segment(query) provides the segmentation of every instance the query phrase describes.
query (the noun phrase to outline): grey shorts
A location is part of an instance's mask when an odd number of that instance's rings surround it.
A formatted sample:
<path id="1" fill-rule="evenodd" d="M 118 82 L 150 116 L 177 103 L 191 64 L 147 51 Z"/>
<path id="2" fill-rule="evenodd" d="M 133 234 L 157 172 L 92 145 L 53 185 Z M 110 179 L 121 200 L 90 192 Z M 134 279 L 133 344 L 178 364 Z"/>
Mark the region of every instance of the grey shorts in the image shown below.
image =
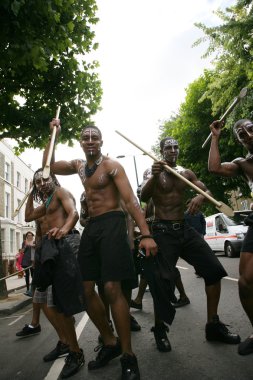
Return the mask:
<path id="1" fill-rule="evenodd" d="M 46 291 L 42 292 L 36 289 L 35 290 L 33 297 L 33 303 L 43 304 L 47 304 L 48 307 L 55 307 L 53 300 L 52 286 L 50 285 L 47 289 Z"/>

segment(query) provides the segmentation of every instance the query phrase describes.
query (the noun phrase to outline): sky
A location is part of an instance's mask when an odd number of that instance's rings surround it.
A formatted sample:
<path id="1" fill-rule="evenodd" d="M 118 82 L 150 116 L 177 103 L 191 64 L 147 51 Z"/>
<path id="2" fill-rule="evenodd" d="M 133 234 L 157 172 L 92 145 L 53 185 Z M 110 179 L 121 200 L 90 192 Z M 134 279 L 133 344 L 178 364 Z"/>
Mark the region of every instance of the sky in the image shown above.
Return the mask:
<path id="1" fill-rule="evenodd" d="M 98 50 L 92 54 L 92 58 L 98 60 L 100 65 L 98 70 L 103 89 L 102 110 L 93 118 L 97 126 L 102 130 L 104 143 L 102 152 L 113 158 L 124 155 L 119 160 L 124 167 L 135 192 L 137 183 L 134 159 L 136 163 L 138 182 L 142 183 L 142 174 L 147 167 L 151 166 L 152 160 L 131 144 L 114 132 L 118 130 L 147 151 L 151 152 L 151 148 L 158 140 L 160 125 L 178 110 L 185 97 L 185 90 L 189 84 L 200 76 L 205 68 L 211 68 L 210 59 L 201 59 L 207 48 L 205 44 L 192 48 L 193 43 L 200 37 L 204 37 L 201 31 L 194 26 L 194 22 L 201 22 L 208 26 L 220 24 L 220 20 L 213 12 L 219 8 L 223 9 L 234 4 L 236 0 L 182 0 L 178 1 L 158 0 L 97 0 L 99 22 L 94 27 L 96 36 L 94 40 L 100 44 Z M 69 160 L 84 157 L 78 142 L 73 149 L 59 144 L 56 153 L 56 159 L 65 159 Z M 69 189 L 74 195 L 78 201 L 82 192 L 81 181 L 77 178 L 59 176 L 60 184 Z M 20 157 L 35 170 L 41 166 L 42 152 L 27 149 Z M 207 136 L 209 130 L 207 125 Z"/>

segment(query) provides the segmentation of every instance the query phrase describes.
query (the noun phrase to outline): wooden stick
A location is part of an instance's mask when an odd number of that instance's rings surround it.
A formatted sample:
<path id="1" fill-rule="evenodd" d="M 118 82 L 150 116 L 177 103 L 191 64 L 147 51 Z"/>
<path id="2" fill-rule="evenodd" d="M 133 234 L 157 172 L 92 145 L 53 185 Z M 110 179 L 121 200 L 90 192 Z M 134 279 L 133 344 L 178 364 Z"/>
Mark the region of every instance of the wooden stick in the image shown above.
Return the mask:
<path id="1" fill-rule="evenodd" d="M 173 174 L 177 177 L 183 181 L 197 192 L 204 196 L 206 198 L 216 206 L 220 211 L 229 216 L 233 216 L 234 214 L 233 210 L 228 206 L 222 202 L 215 199 L 208 194 L 179 173 L 168 165 L 164 165 L 164 168 L 169 172 Z M 139 149 L 155 161 L 159 161 L 157 158 L 150 153 L 145 150 L 137 144 L 128 138 L 120 132 L 116 130 L 115 132 Z"/>
<path id="2" fill-rule="evenodd" d="M 55 142 L 56 132 L 57 127 L 55 126 L 54 125 L 51 137 L 51 139 L 48 153 L 46 163 L 43 169 L 43 175 L 42 173 L 43 179 L 47 179 L 49 177 L 50 173 L 50 165 L 53 153 L 54 147 Z M 55 119 L 59 119 L 59 116 L 61 107 L 59 106 L 58 105 Z"/>
<path id="3" fill-rule="evenodd" d="M 21 208 L 24 204 L 28 197 L 31 193 L 33 190 L 33 185 L 28 192 L 27 192 L 22 200 L 19 204 L 15 211 L 13 212 L 12 217 L 13 218 L 18 214 Z"/>
<path id="4" fill-rule="evenodd" d="M 247 88 L 243 88 L 240 92 L 240 94 L 234 99 L 232 103 L 219 120 L 219 122 L 222 122 L 228 114 L 232 112 L 232 111 L 239 102 L 247 93 Z M 211 139 L 212 133 L 210 133 L 202 145 L 202 148 L 204 148 L 208 141 Z"/>

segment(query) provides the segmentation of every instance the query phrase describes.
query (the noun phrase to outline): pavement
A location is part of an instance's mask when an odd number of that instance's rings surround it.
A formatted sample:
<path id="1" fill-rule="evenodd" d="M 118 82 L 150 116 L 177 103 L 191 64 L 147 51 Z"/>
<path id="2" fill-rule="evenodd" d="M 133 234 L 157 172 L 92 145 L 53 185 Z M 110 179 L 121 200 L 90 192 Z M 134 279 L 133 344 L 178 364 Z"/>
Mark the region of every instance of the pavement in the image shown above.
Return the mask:
<path id="1" fill-rule="evenodd" d="M 2 300 L 0 298 L 0 315 L 9 315 L 16 312 L 17 311 L 27 305 L 32 303 L 32 297 L 27 296 L 24 294 L 26 290 L 25 280 L 24 278 L 20 278 L 16 275 L 5 280 L 7 288 L 8 296 L 7 298 Z"/>

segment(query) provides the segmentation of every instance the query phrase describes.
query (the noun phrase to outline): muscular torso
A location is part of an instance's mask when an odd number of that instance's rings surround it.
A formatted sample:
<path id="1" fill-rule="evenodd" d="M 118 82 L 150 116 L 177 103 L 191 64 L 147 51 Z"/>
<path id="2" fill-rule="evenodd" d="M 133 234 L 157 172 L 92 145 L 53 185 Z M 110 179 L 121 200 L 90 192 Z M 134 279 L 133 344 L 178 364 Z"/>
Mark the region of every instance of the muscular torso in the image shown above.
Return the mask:
<path id="1" fill-rule="evenodd" d="M 51 229 L 55 227 L 60 228 L 64 225 L 67 218 L 67 215 L 59 199 L 59 194 L 62 190 L 61 188 L 57 188 L 54 193 L 51 201 L 47 209 L 46 210 L 46 214 L 41 221 L 40 226 L 41 230 L 41 234 L 44 235 Z"/>
<path id="2" fill-rule="evenodd" d="M 184 216 L 184 204 L 183 202 L 184 192 L 187 185 L 182 181 L 170 173 L 163 171 L 159 176 L 159 181 L 157 181 L 152 197 L 155 207 L 155 219 L 178 220 L 182 220 Z M 179 173 L 188 179 L 187 170 Z"/>
<path id="3" fill-rule="evenodd" d="M 233 161 L 233 162 L 237 164 L 239 168 L 239 170 L 246 180 L 251 190 L 252 193 L 253 191 L 253 157 L 251 158 L 239 158 Z"/>
<path id="4" fill-rule="evenodd" d="M 86 197 L 88 208 L 89 216 L 92 217 L 100 215 L 107 212 L 117 210 L 121 210 L 119 193 L 114 183 L 113 179 L 117 174 L 117 167 L 114 163 L 114 161 L 107 157 L 103 157 L 102 161 L 97 168 L 94 174 L 90 177 L 86 177 L 84 168 L 85 162 L 82 160 L 77 160 L 76 165 L 77 171 L 85 189 Z"/>

